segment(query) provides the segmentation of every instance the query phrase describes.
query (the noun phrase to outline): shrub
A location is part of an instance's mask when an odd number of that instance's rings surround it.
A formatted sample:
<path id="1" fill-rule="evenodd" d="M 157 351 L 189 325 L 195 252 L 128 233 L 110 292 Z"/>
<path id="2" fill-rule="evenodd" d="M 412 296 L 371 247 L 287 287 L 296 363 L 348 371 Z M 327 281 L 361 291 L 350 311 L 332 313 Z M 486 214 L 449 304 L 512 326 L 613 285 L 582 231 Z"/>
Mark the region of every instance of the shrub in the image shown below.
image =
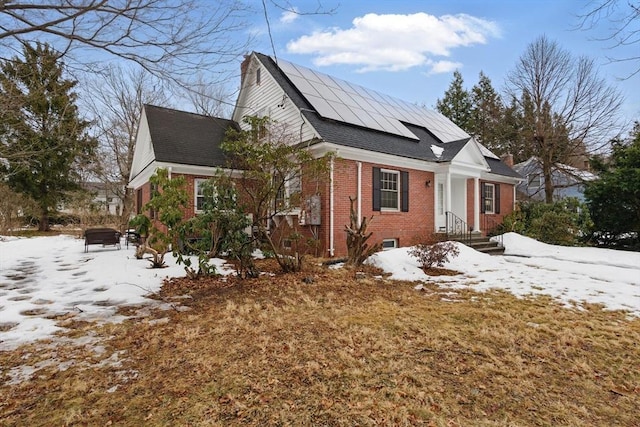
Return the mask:
<path id="1" fill-rule="evenodd" d="M 566 198 L 550 204 L 536 201 L 519 202 L 516 210 L 504 218 L 503 222 L 504 232 L 513 231 L 536 239 L 545 243 L 565 245 L 569 246 L 590 241 L 592 234 L 593 225 L 586 205 L 575 198 Z"/>
<path id="2" fill-rule="evenodd" d="M 448 262 L 450 257 L 454 258 L 459 255 L 459 250 L 455 243 L 450 241 L 439 241 L 434 237 L 432 236 L 428 238 L 426 242 L 419 243 L 409 250 L 409 254 L 417 258 L 420 264 L 422 269 L 429 269 L 435 267 L 443 267 L 446 262 Z"/>

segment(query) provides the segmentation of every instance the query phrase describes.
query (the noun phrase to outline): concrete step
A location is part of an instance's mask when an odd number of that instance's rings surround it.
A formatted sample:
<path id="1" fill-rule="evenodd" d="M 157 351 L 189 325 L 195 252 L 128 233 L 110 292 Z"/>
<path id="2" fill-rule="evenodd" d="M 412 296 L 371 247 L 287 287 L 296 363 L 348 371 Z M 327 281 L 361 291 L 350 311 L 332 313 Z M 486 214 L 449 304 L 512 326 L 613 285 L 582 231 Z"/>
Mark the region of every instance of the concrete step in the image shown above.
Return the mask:
<path id="1" fill-rule="evenodd" d="M 470 240 L 466 241 L 461 241 L 464 239 L 457 239 L 454 237 L 449 237 L 453 240 L 459 241 L 472 248 L 477 251 L 493 255 L 502 255 L 504 252 L 504 247 L 500 246 L 498 242 L 491 241 L 489 237 L 481 236 L 472 236 Z"/>

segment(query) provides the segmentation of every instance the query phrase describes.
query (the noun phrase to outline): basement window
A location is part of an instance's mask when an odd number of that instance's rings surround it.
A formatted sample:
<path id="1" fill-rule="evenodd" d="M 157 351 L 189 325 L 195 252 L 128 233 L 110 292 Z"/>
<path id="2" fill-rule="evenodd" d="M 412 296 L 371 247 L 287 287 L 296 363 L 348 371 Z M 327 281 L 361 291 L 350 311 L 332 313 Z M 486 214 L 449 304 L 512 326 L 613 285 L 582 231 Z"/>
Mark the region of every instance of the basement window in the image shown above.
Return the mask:
<path id="1" fill-rule="evenodd" d="M 385 250 L 393 249 L 398 247 L 398 239 L 392 238 L 390 239 L 383 239 L 382 246 L 384 251 Z"/>

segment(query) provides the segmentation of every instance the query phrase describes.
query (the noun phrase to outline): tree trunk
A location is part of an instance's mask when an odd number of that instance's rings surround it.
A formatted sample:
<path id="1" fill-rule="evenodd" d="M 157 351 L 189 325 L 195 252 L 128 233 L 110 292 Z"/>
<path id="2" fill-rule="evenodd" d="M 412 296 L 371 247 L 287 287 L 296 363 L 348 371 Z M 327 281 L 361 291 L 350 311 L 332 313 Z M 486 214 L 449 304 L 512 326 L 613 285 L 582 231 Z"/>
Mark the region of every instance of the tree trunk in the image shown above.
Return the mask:
<path id="1" fill-rule="evenodd" d="M 544 161 L 542 165 L 544 184 L 545 196 L 545 203 L 549 204 L 553 203 L 554 187 L 552 172 L 552 168 L 550 162 Z"/>
<path id="2" fill-rule="evenodd" d="M 121 225 L 121 229 L 120 231 L 124 233 L 129 227 L 129 220 L 131 219 L 131 215 L 133 208 L 133 189 L 126 187 L 125 192 L 122 200 L 123 204 L 122 210 L 120 218 Z"/>
<path id="3" fill-rule="evenodd" d="M 44 208 L 41 212 L 39 223 L 38 231 L 48 231 L 50 230 L 49 217 L 48 209 Z"/>

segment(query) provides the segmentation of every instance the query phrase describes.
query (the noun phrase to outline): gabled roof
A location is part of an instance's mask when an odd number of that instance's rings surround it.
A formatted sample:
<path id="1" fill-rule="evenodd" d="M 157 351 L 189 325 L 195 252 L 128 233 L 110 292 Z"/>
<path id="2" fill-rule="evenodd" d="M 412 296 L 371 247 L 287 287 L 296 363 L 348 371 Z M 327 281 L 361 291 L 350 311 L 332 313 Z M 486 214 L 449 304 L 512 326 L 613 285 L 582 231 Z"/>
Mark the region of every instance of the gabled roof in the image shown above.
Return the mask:
<path id="1" fill-rule="evenodd" d="M 573 179 L 578 182 L 591 181 L 598 178 L 596 175 L 589 171 L 576 168 L 572 166 L 560 163 L 555 163 L 551 174 L 555 174 L 559 173 L 565 175 L 568 179 Z M 515 170 L 523 176 L 529 175 L 529 174 L 541 172 L 542 168 L 541 160 L 537 156 L 533 156 L 523 162 L 514 165 L 513 169 Z"/>
<path id="2" fill-rule="evenodd" d="M 306 89 L 306 94 L 291 81 L 297 78 L 283 71 L 270 56 L 255 52 L 254 54 L 283 90 L 288 98 L 294 103 L 306 120 L 318 133 L 324 142 L 375 152 L 431 162 L 451 162 L 471 139 L 465 132 L 439 113 L 417 107 L 408 107 L 404 101 L 395 100 L 399 110 L 388 114 L 396 114 L 397 121 L 405 128 L 405 132 L 384 131 L 382 125 L 375 128 L 353 124 L 354 120 L 350 122 L 336 119 L 337 115 L 333 113 L 321 113 L 308 98 L 312 97 L 310 88 Z M 483 153 L 492 173 L 517 178 L 521 177 L 485 148 Z M 395 102 L 393 98 L 348 83 L 357 92 L 373 93 L 367 102 L 371 103 L 374 96 L 383 96 L 387 103 Z M 318 80 L 333 80 L 341 84 L 347 83 L 313 70 L 312 73 L 318 76 Z M 440 136 L 451 138 L 445 142 L 435 134 L 434 128 Z M 297 79 L 299 85 L 306 85 L 302 80 Z M 291 63 L 286 62 L 285 68 L 292 67 Z M 412 118 L 415 123 L 406 121 L 408 117 Z M 316 106 L 322 104 L 316 98 Z M 304 68 L 295 65 L 299 71 Z M 412 114 L 409 109 L 416 110 Z"/>
<path id="3" fill-rule="evenodd" d="M 230 120 L 201 115 L 147 104 L 144 108 L 147 120 L 156 161 L 161 162 L 210 167 L 223 166 L 225 161 L 224 154 L 220 147 L 228 128 L 237 128 L 237 124 Z"/>

